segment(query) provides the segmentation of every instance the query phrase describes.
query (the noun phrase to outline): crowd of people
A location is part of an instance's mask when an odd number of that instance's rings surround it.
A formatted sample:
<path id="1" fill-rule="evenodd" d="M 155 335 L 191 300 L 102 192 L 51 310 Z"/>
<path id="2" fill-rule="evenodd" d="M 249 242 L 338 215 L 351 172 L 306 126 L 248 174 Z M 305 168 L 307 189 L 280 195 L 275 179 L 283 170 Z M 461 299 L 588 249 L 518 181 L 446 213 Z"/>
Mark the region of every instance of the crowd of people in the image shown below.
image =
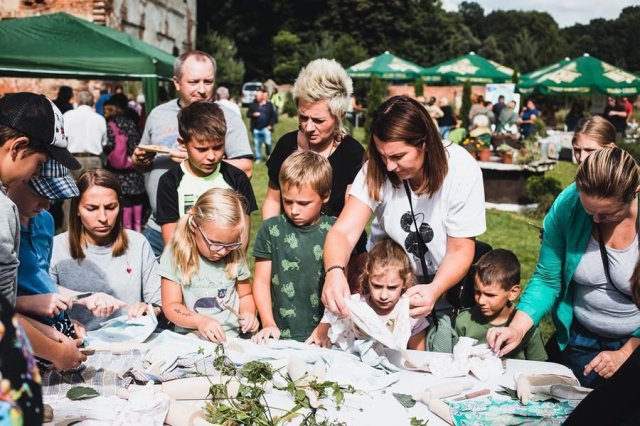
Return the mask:
<path id="1" fill-rule="evenodd" d="M 39 368 L 65 371 L 79 367 L 87 359 L 80 349 L 82 339 L 102 321 L 118 315 L 163 317 L 167 326 L 219 343 L 231 336 L 251 337 L 258 344 L 283 337 L 329 348 L 332 320 L 349 315 L 346 300 L 356 293 L 387 325 L 396 323 L 400 298 L 409 298 L 411 323 L 410 349 L 430 350 L 426 335 L 438 320 L 437 313 L 456 311 L 455 333 L 485 342 L 500 356 L 560 362 L 570 367 L 583 385 L 597 388 L 636 366 L 640 340 L 639 283 L 638 262 L 638 199 L 640 172 L 632 156 L 615 146 L 617 128 L 599 116 L 578 122 L 572 146 L 579 166 L 575 181 L 557 199 L 545 220 L 538 265 L 520 300 L 520 264 L 514 253 L 476 241 L 486 230 L 483 181 L 479 165 L 464 149 L 446 138 L 457 122 L 447 99 L 429 99 L 428 108 L 409 96 L 393 96 L 382 103 L 374 113 L 365 150 L 342 126 L 352 104 L 352 81 L 335 60 L 314 59 L 301 70 L 292 89 L 298 112 L 298 130 L 286 134 L 272 147 L 270 134 L 278 113 L 261 89 L 249 109 L 254 152 L 240 113 L 228 102 L 229 92 L 219 88 L 214 102 L 216 63 L 209 54 L 192 50 L 176 59 L 174 81 L 179 96 L 151 110 L 141 133 L 129 111 L 126 96 L 114 94 L 100 103 L 105 118 L 93 111 L 93 97 L 87 91 L 76 94 L 79 108 L 66 113 L 44 96 L 21 92 L 0 98 L 0 219 L 0 297 L 2 377 L 13 391 L 12 408 L 20 411 L 26 424 L 36 424 L 42 417 Z M 259 209 L 251 182 L 254 160 L 262 159 L 265 144 L 269 182 L 261 212 L 263 221 L 257 235 L 251 235 L 251 213 Z M 502 99 L 494 106 L 478 100 L 472 113 L 511 123 L 515 110 Z M 65 232 L 55 235 L 50 203 L 66 202 Z M 544 346 L 538 325 L 551 312 L 557 332 Z M 518 122 L 524 133 L 539 115 L 531 100 Z M 153 212 L 143 227 L 141 209 L 146 194 Z M 245 252 L 252 239 L 255 270 L 250 272 Z M 364 231 L 372 218 L 370 236 Z"/>

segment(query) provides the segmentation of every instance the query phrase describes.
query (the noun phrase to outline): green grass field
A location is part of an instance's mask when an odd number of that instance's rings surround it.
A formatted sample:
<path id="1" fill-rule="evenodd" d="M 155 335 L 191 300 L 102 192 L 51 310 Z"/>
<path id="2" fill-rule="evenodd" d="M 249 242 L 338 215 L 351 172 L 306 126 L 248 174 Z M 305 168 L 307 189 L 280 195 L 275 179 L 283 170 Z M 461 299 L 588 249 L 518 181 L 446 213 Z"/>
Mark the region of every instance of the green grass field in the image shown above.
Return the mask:
<path id="1" fill-rule="evenodd" d="M 538 230 L 527 223 L 529 222 L 541 225 L 541 220 L 532 216 L 487 209 L 487 232 L 478 238 L 490 244 L 495 248 L 504 248 L 513 251 L 521 261 L 522 277 L 522 284 L 526 285 L 534 271 L 537 262 L 540 243 Z M 255 163 L 253 173 L 252 184 L 260 209 L 266 193 L 268 178 L 265 163 Z M 574 178 L 577 166 L 568 162 L 559 162 L 554 169 L 546 174 L 559 180 L 563 188 L 570 184 Z M 297 129 L 297 119 L 281 116 L 278 124 L 276 124 L 272 140 L 274 145 L 283 134 Z M 251 219 L 252 237 L 256 235 L 262 221 L 260 211 L 252 213 Z M 546 319 L 542 325 L 543 337 L 547 338 L 554 331 L 550 319 Z M 362 141 L 365 132 L 360 128 L 354 132 L 356 139 Z M 248 253 L 248 259 L 251 268 L 253 268 L 252 241 Z"/>

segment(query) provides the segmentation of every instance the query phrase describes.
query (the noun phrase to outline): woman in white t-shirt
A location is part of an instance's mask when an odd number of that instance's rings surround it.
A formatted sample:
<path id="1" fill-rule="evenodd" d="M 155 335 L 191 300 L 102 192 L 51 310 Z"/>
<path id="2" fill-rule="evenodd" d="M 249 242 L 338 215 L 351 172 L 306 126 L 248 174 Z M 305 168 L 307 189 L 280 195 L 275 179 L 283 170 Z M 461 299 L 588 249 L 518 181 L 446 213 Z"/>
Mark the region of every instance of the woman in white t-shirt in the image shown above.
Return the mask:
<path id="1" fill-rule="evenodd" d="M 349 289 L 343 272 L 350 253 L 371 216 L 375 214 L 371 229 L 371 244 L 387 236 L 402 246 L 408 254 L 419 283 L 430 284 L 413 286 L 406 293 L 412 306 L 411 313 L 413 317 L 425 316 L 433 310 L 435 303 L 443 294 L 466 276 L 474 256 L 475 237 L 486 231 L 483 182 L 481 171 L 476 161 L 462 148 L 440 138 L 438 130 L 422 106 L 417 101 L 405 96 L 396 96 L 385 101 L 377 110 L 371 125 L 367 161 L 353 183 L 345 207 L 327 237 L 324 249 L 324 260 L 326 276 L 322 299 L 328 310 L 341 315 L 349 314 L 343 299 L 349 296 Z"/>

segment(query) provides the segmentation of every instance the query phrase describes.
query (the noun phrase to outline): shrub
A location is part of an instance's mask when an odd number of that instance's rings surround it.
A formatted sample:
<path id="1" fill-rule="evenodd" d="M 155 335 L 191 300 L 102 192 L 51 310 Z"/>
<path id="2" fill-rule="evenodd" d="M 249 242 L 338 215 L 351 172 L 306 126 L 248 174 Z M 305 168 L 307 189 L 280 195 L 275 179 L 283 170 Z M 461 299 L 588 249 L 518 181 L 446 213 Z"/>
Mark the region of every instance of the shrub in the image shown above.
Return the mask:
<path id="1" fill-rule="evenodd" d="M 421 79 L 419 78 L 417 79 L 416 79 L 413 85 L 414 86 L 415 96 L 417 97 L 424 96 L 424 85 Z"/>
<path id="2" fill-rule="evenodd" d="M 386 98 L 386 87 L 380 79 L 376 77 L 372 77 L 369 89 L 367 96 L 367 108 L 365 126 L 365 141 L 369 141 L 369 129 L 373 120 L 373 116 L 378 107 L 383 103 Z"/>
<path id="3" fill-rule="evenodd" d="M 527 179 L 526 186 L 528 197 L 538 204 L 538 206 L 534 214 L 539 217 L 543 217 L 550 209 L 555 199 L 560 193 L 562 190 L 561 184 L 557 179 L 540 175 L 541 176 L 531 176 Z"/>
<path id="4" fill-rule="evenodd" d="M 285 98 L 285 102 L 283 106 L 283 113 L 290 117 L 295 117 L 297 114 L 297 108 L 293 98 L 292 92 L 288 91 Z"/>
<path id="5" fill-rule="evenodd" d="M 462 121 L 464 128 L 468 128 L 470 123 L 469 122 L 469 112 L 471 108 L 471 82 L 468 80 L 466 80 L 463 85 L 462 100 L 461 109 L 460 107 L 459 115 Z"/>

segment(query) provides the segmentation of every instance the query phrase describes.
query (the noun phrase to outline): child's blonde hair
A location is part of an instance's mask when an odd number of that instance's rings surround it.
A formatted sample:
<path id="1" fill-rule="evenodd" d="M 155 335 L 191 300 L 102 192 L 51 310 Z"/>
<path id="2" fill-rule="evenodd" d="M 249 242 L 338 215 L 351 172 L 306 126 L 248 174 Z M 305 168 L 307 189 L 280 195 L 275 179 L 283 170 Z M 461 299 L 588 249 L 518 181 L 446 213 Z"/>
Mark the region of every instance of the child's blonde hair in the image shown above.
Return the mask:
<path id="1" fill-rule="evenodd" d="M 402 291 L 403 293 L 409 288 L 416 284 L 416 279 L 409 259 L 402 247 L 397 243 L 389 238 L 385 238 L 374 245 L 374 246 L 368 254 L 363 271 L 358 279 L 358 286 L 367 292 L 370 292 L 370 279 L 374 274 L 376 269 L 383 269 L 387 270 L 392 269 L 396 270 L 403 283 Z"/>
<path id="2" fill-rule="evenodd" d="M 311 151 L 296 151 L 289 156 L 283 163 L 280 171 L 279 178 L 280 186 L 283 190 L 286 187 L 294 187 L 299 188 L 307 185 L 323 198 L 328 196 L 331 192 L 332 180 L 332 169 L 328 160 L 319 154 Z"/>
<path id="3" fill-rule="evenodd" d="M 182 285 L 189 285 L 192 277 L 198 272 L 200 255 L 196 241 L 196 230 L 194 225 L 201 226 L 203 222 L 208 221 L 216 222 L 221 226 L 231 228 L 239 227 L 241 236 L 246 225 L 245 220 L 244 200 L 242 196 L 232 189 L 214 188 L 207 191 L 200 196 L 188 214 L 184 216 L 179 220 L 174 234 L 170 242 L 170 246 L 173 253 L 173 268 L 182 275 Z M 229 252 L 225 258 L 227 276 L 231 278 L 236 275 L 238 266 L 244 261 L 244 252 L 242 248 Z"/>

